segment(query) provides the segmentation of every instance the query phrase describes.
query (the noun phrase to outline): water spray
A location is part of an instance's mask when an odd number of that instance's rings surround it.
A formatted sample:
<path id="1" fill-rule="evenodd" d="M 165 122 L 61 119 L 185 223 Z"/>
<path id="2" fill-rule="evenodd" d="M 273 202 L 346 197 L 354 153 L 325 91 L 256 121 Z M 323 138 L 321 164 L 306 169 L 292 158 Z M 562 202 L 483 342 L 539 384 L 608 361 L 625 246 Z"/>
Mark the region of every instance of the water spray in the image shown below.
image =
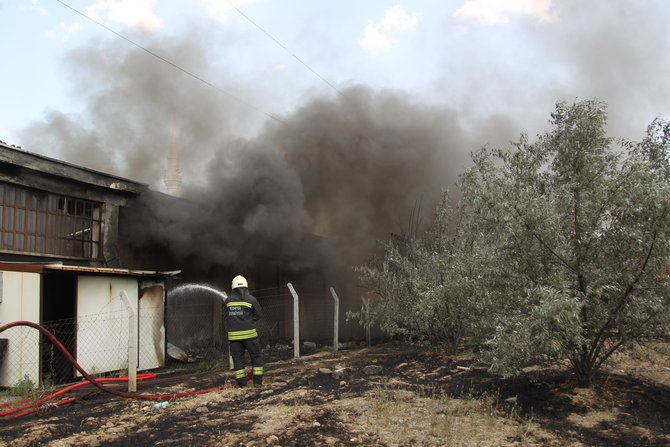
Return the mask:
<path id="1" fill-rule="evenodd" d="M 213 293 L 221 299 L 224 307 L 225 307 L 225 303 L 228 296 L 224 291 L 216 289 L 210 286 L 194 283 L 188 283 L 176 287 L 170 291 L 170 294 L 179 294 L 186 291 L 193 291 L 198 290 L 205 291 Z M 229 364 L 231 371 L 233 366 L 232 357 L 229 352 Z"/>
<path id="2" fill-rule="evenodd" d="M 187 284 L 184 284 L 176 287 L 170 291 L 171 294 L 180 293 L 185 291 L 202 290 L 214 293 L 216 295 L 225 303 L 225 301 L 228 297 L 225 292 L 206 285 L 191 283 Z"/>

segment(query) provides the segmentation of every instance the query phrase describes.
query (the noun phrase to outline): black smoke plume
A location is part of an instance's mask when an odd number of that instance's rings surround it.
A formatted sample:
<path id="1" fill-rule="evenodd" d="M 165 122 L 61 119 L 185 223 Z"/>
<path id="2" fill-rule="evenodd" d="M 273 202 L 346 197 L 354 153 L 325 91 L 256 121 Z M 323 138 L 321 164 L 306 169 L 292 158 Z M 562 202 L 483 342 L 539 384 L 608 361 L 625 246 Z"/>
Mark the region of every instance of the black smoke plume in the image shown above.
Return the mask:
<path id="1" fill-rule="evenodd" d="M 195 257 L 222 264 L 279 256 L 299 265 L 317 253 L 305 253 L 305 238 L 321 237 L 334 242 L 350 263 L 362 261 L 378 239 L 385 237 L 392 231 L 400 231 L 420 202 L 428 220 L 441 189 L 451 187 L 467 160 L 467 153 L 472 147 L 455 111 L 421 104 L 400 91 L 379 91 L 363 86 L 352 86 L 332 95 L 311 98 L 293 112 L 267 120 L 260 133 L 240 137 L 240 127 L 257 118 L 258 112 L 230 99 L 223 91 L 212 89 L 164 66 L 140 50 L 120 50 L 117 42 L 106 44 L 96 42 L 71 54 L 68 61 L 74 81 L 86 104 L 85 117 L 69 116 L 54 110 L 25 132 L 36 148 L 49 141 L 50 150 L 57 150 L 65 160 L 147 183 L 155 190 L 161 190 L 170 148 L 176 148 L 183 180 L 181 196 L 190 205 L 176 206 L 149 193 L 133 207 L 129 225 L 134 243 L 164 244 L 178 258 Z M 251 102 L 256 97 L 253 90 L 210 70 L 207 52 L 193 39 L 166 41 L 155 51 L 186 56 L 178 62 L 217 79 L 231 91 Z"/>
<path id="2" fill-rule="evenodd" d="M 570 0 L 552 5 L 558 21 L 541 25 L 530 19 L 516 21 L 508 27 L 470 26 L 433 42 L 435 66 L 445 74 L 425 89 L 433 92 L 435 106 L 401 91 L 381 90 L 362 85 L 338 86 L 339 93 L 327 88 L 325 94 L 307 96 L 292 110 L 275 115 L 265 100 L 269 89 L 283 88 L 257 79 L 240 79 L 225 67 L 235 61 L 221 60 L 210 49 L 208 27 L 190 28 L 188 34 L 142 42 L 146 47 L 213 84 L 208 86 L 116 38 L 94 41 L 71 53 L 65 61 L 75 94 L 85 106 L 80 116 L 51 110 L 25 130 L 22 145 L 30 150 L 45 151 L 63 160 L 147 183 L 160 192 L 170 150 L 176 148 L 184 183 L 181 194 L 185 205 L 177 207 L 155 194 L 143 196 L 135 211 L 148 214 L 154 223 L 144 226 L 142 214 L 135 215 L 132 240 L 168 246 L 178 258 L 198 256 L 206 262 L 229 263 L 278 256 L 299 264 L 315 256 L 303 247 L 306 238 L 320 237 L 336 243 L 345 253 L 346 262 L 361 262 L 374 246 L 375 240 L 403 229 L 420 202 L 420 219 L 428 223 L 441 188 L 451 188 L 469 159 L 469 153 L 488 143 L 505 144 L 523 129 L 540 132 L 556 100 L 596 96 L 610 103 L 611 122 L 625 130 L 613 135 L 631 136 L 631 127 L 640 134 L 658 111 L 655 106 L 669 99 L 666 78 L 670 40 L 665 30 L 668 18 L 654 12 L 652 0 L 647 7 L 631 6 L 630 2 L 599 3 Z M 516 41 L 507 41 L 505 31 L 514 26 Z M 513 47 L 523 45 L 523 55 Z"/>

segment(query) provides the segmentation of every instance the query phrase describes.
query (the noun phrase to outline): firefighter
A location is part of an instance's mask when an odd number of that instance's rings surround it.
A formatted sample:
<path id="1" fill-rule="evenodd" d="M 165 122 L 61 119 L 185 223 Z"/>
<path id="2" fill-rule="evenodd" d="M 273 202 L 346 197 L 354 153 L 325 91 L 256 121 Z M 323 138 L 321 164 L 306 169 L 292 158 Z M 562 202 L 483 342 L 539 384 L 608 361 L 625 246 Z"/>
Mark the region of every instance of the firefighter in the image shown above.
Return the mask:
<path id="1" fill-rule="evenodd" d="M 245 379 L 246 374 L 245 367 L 245 351 L 249 353 L 251 359 L 253 375 L 253 383 L 258 386 L 262 385 L 263 375 L 263 356 L 255 322 L 262 317 L 262 310 L 256 298 L 249 292 L 247 281 L 243 276 L 238 275 L 232 281 L 232 292 L 225 302 L 226 308 L 226 324 L 231 355 L 233 360 L 234 375 L 237 383 L 240 387 L 245 387 L 247 383 Z"/>

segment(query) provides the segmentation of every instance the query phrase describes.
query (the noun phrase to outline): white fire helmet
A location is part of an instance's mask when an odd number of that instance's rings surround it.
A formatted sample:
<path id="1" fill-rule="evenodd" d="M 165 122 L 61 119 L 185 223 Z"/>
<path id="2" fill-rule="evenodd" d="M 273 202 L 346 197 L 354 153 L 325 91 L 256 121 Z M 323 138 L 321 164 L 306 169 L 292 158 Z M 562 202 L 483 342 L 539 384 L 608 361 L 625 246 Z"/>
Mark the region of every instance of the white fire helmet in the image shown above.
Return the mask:
<path id="1" fill-rule="evenodd" d="M 243 287 L 247 288 L 248 286 L 247 281 L 243 276 L 239 275 L 232 280 L 232 289 Z"/>

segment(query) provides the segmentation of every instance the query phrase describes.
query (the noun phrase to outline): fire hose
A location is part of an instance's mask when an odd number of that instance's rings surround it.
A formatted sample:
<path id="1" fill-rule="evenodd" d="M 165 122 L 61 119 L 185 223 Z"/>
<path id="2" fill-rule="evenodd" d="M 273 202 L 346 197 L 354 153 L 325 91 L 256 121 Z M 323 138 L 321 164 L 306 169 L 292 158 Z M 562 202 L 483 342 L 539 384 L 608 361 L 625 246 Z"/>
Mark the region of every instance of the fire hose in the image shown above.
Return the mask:
<path id="1" fill-rule="evenodd" d="M 114 382 L 125 381 L 128 377 L 118 378 L 108 378 L 96 379 L 86 372 L 57 338 L 47 329 L 36 323 L 28 321 L 17 321 L 0 326 L 0 333 L 15 326 L 27 326 L 36 329 L 48 339 L 55 347 L 59 349 L 70 363 L 79 371 L 86 381 L 71 385 L 53 394 L 40 399 L 36 402 L 28 404 L 16 409 L 0 411 L 0 416 L 4 419 L 13 419 L 37 412 L 48 401 L 76 388 L 90 384 L 102 391 L 120 397 L 134 399 L 154 401 L 187 397 L 207 393 L 226 388 L 237 387 L 237 383 L 228 383 L 220 386 L 204 389 L 178 393 L 154 394 L 137 394 L 125 392 L 103 386 L 101 382 Z M 146 380 L 158 376 L 153 373 L 139 374 L 136 380 Z M 70 397 L 58 401 L 50 406 L 58 406 L 75 401 Z M 254 372 L 250 371 L 245 378 L 246 382 L 250 380 Z M 11 403 L 0 406 L 7 406 Z"/>
<path id="2" fill-rule="evenodd" d="M 91 383 L 87 380 L 74 384 L 68 386 L 54 393 L 39 399 L 33 402 L 29 402 L 29 399 L 23 399 L 19 401 L 8 402 L 0 404 L 0 408 L 6 408 L 10 406 L 23 403 L 24 405 L 0 411 L 0 417 L 4 420 L 16 419 L 39 411 L 44 408 L 57 407 L 67 403 L 74 402 L 76 399 L 72 397 L 65 397 L 54 403 L 46 404 L 51 400 L 68 392 L 81 387 L 89 385 Z M 123 382 L 128 380 L 128 377 L 121 377 L 117 378 L 103 378 L 97 379 L 98 383 L 105 382 Z M 136 376 L 138 381 L 154 378 L 158 375 L 154 373 L 148 373 Z"/>

